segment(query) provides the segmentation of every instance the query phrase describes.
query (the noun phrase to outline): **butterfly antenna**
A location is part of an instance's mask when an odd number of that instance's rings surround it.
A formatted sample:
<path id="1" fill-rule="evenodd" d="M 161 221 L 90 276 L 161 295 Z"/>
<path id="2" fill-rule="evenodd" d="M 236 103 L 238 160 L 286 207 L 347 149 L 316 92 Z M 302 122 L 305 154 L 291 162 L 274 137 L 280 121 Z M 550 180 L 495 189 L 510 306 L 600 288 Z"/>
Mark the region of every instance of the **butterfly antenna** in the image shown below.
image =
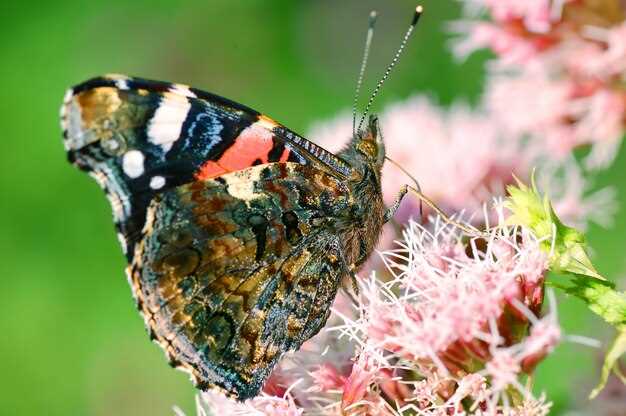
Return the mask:
<path id="1" fill-rule="evenodd" d="M 361 129 L 363 123 L 375 98 L 394 67 L 397 63 L 401 55 L 423 12 L 423 7 L 420 5 L 416 7 L 411 24 L 406 32 L 399 48 L 392 61 L 387 68 L 383 76 L 378 83 L 375 88 L 367 104 L 364 112 L 358 126 L 357 131 Z"/>
<path id="2" fill-rule="evenodd" d="M 357 106 L 361 88 L 365 71 L 367 64 L 370 49 L 374 33 L 374 26 L 376 21 L 377 15 L 377 11 L 371 11 L 369 18 L 368 28 L 360 70 L 357 82 L 353 104 L 352 112 L 353 114 L 353 120 L 352 127 L 353 135 L 355 135 L 356 119 Z"/>

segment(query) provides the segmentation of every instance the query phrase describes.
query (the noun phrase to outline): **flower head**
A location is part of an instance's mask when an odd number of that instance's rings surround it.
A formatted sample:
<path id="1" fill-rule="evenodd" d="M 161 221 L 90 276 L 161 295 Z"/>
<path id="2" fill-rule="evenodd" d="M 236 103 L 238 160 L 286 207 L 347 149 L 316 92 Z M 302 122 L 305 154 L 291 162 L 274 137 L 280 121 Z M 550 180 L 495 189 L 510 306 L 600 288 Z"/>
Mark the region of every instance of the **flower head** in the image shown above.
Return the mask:
<path id="1" fill-rule="evenodd" d="M 485 100 L 494 116 L 502 119 L 502 125 L 546 145 L 546 151 L 561 157 L 580 145 L 592 145 L 593 149 L 586 162 L 589 168 L 605 167 L 614 157 L 626 128 L 626 41 L 624 5 L 617 0 L 588 1 L 584 0 L 533 0 L 529 1 L 465 0 L 466 18 L 451 25 L 452 31 L 460 34 L 453 48 L 459 56 L 464 57 L 476 49 L 490 48 L 498 57 L 490 63 L 490 84 Z M 477 6 L 488 13 L 489 20 L 480 19 L 477 13 Z"/>
<path id="2" fill-rule="evenodd" d="M 243 416 L 299 416 L 303 414 L 303 409 L 297 407 L 292 397 L 288 394 L 282 397 L 263 395 L 242 403 L 227 397 L 221 393 L 216 391 L 209 391 L 199 394 L 197 401 L 197 412 L 198 416 L 224 415 Z"/>

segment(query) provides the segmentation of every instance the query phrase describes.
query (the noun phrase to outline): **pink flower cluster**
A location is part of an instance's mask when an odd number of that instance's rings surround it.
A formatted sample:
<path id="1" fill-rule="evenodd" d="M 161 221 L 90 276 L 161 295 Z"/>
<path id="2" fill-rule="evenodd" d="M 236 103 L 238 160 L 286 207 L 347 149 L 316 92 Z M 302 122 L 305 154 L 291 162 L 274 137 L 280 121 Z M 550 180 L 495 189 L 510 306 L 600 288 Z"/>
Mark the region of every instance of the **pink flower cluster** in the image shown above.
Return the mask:
<path id="1" fill-rule="evenodd" d="M 260 396 L 243 403 L 235 401 L 216 391 L 209 391 L 201 393 L 197 398 L 197 416 L 215 416 L 219 415 L 240 416 L 299 416 L 303 415 L 304 410 L 296 405 L 292 396 L 288 393 L 280 397 L 263 394 Z M 178 412 L 183 416 L 183 412 Z"/>
<path id="2" fill-rule="evenodd" d="M 302 350 L 287 358 L 264 388 L 278 396 L 265 395 L 241 404 L 216 393 L 203 393 L 199 408 L 213 410 L 214 414 L 323 415 L 498 415 L 547 416 L 550 406 L 543 397 L 535 398 L 523 383 L 524 378 L 559 342 L 561 335 L 554 311 L 538 318 L 544 296 L 544 276 L 547 269 L 547 256 L 539 247 L 539 241 L 526 229 L 505 227 L 502 207 L 495 207 L 495 216 L 501 220 L 486 239 L 466 235 L 436 219 L 430 229 L 411 221 L 398 248 L 382 253 L 391 279 L 382 281 L 373 274 L 360 282 L 360 304 L 350 307 L 343 296 L 338 301 L 329 327 L 304 345 Z"/>
<path id="3" fill-rule="evenodd" d="M 490 48 L 498 57 L 491 65 L 492 76 L 485 97 L 485 107 L 508 128 L 513 135 L 525 134 L 546 146 L 546 151 L 556 156 L 566 155 L 575 147 L 592 144 L 592 151 L 587 160 L 587 167 L 605 167 L 614 157 L 626 128 L 626 5 L 618 0 L 464 0 L 467 18 L 452 24 L 451 28 L 459 34 L 453 49 L 461 58 L 479 48 Z M 485 9 L 491 20 L 482 20 L 480 15 Z"/>

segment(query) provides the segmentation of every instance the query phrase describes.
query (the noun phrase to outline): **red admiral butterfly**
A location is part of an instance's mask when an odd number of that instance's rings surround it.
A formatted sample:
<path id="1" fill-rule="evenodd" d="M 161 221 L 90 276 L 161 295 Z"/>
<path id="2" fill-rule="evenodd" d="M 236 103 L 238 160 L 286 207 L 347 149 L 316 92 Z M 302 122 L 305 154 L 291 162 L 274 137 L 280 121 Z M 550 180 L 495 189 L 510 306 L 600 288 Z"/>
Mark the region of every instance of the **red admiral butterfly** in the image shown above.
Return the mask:
<path id="1" fill-rule="evenodd" d="M 392 217 L 406 188 L 392 207 L 384 208 L 379 180 L 386 153 L 374 116 L 364 129 L 360 129 L 374 97 L 399 56 L 420 15 L 419 7 L 401 47 L 373 95 L 349 145 L 335 156 L 257 111 L 213 94 L 182 85 L 114 75 L 94 78 L 67 91 L 61 113 L 64 142 L 70 162 L 93 177 L 105 192 L 111 204 L 120 242 L 129 264 L 127 274 L 138 308 L 145 320 L 151 338 L 162 346 L 171 365 L 188 371 L 199 389 L 219 387 L 241 399 L 256 396 L 276 363 L 284 352 L 297 349 L 324 326 L 342 278 L 352 276 L 373 250 L 383 224 Z M 370 43 L 374 19 L 367 34 Z"/>

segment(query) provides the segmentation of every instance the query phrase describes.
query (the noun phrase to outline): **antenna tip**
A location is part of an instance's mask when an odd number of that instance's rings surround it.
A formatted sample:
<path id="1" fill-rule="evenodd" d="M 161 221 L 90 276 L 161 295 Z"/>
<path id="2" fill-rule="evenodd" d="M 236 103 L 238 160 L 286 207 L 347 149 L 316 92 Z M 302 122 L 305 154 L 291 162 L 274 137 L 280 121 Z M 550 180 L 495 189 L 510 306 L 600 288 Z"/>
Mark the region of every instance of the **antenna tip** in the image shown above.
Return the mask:
<path id="1" fill-rule="evenodd" d="M 373 10 L 370 12 L 369 19 L 369 25 L 371 28 L 374 24 L 377 18 L 378 14 L 375 10 Z"/>
<path id="2" fill-rule="evenodd" d="M 415 12 L 411 25 L 414 26 L 416 25 L 419 19 L 423 12 L 423 7 L 422 5 L 418 5 L 415 10 Z"/>

